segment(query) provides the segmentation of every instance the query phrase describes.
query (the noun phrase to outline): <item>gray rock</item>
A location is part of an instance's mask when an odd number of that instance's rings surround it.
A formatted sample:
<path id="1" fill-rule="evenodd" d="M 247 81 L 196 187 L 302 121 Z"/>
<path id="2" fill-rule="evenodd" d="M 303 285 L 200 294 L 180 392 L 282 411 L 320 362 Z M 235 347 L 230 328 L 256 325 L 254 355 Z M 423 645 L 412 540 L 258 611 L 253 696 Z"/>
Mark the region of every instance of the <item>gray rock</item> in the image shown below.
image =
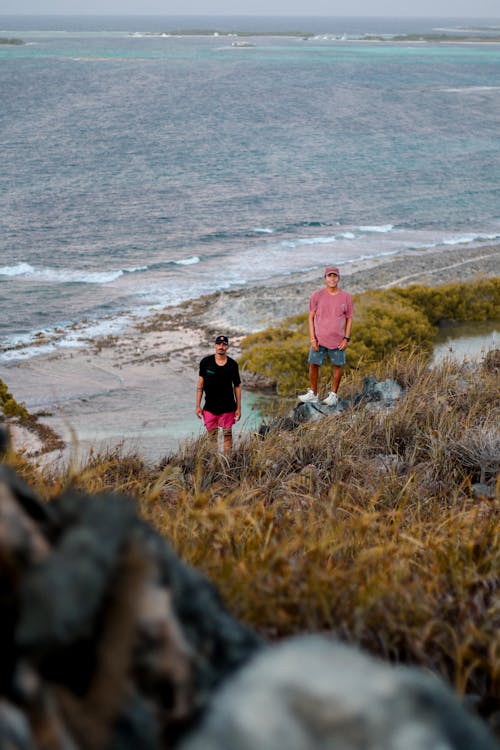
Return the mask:
<path id="1" fill-rule="evenodd" d="M 482 722 L 468 713 L 461 703 L 441 681 L 417 669 L 389 666 L 355 649 L 320 636 L 306 636 L 293 639 L 260 652 L 250 663 L 226 683 L 218 693 L 201 727 L 180 745 L 183 750 L 499 750 L 496 741 Z"/>
<path id="2" fill-rule="evenodd" d="M 333 407 L 329 407 L 321 403 L 300 403 L 284 417 L 273 420 L 270 424 L 261 424 L 257 433 L 264 438 L 269 432 L 284 431 L 290 431 L 295 430 L 301 423 L 319 421 L 330 415 L 342 412 L 350 406 L 350 402 L 345 399 L 340 399 L 337 405 Z"/>
<path id="3" fill-rule="evenodd" d="M 319 403 L 315 404 L 311 403 L 301 403 L 295 407 L 291 415 L 290 414 L 296 425 L 306 422 L 317 421 L 322 420 L 329 412 L 329 408 Z"/>
<path id="4" fill-rule="evenodd" d="M 152 750 L 172 746 L 203 711 L 214 689 L 245 662 L 263 642 L 252 630 L 236 621 L 226 610 L 215 588 L 205 577 L 181 561 L 162 537 L 140 519 L 132 499 L 108 492 L 92 496 L 72 490 L 48 504 L 41 501 L 32 490 L 7 467 L 0 467 L 0 695 L 10 700 L 13 711 L 0 713 L 0 739 L 12 733 L 16 711 L 21 711 L 32 733 L 33 747 L 40 747 L 33 738 L 37 733 L 70 738 L 55 748 L 106 748 L 110 750 Z M 31 722 L 36 715 L 36 728 Z"/>
<path id="5" fill-rule="evenodd" d="M 338 403 L 334 406 L 330 407 L 321 403 L 301 403 L 296 406 L 290 415 L 297 425 L 307 421 L 317 421 L 336 413 L 341 413 L 351 406 L 349 400 L 345 399 L 339 399 Z"/>
<path id="6" fill-rule="evenodd" d="M 20 710 L 6 701 L 0 699 L 0 748 L 7 750 L 37 750 L 34 744 L 29 725 L 26 718 Z"/>
<path id="7" fill-rule="evenodd" d="M 404 389 L 395 381 L 391 379 L 387 379 L 384 381 L 378 381 L 375 377 L 371 376 L 364 379 L 363 388 L 361 394 L 357 395 L 354 400 L 355 405 L 363 403 L 375 403 L 380 406 L 392 406 L 394 402 L 400 399 L 404 393 Z"/>
<path id="8" fill-rule="evenodd" d="M 494 499 L 495 495 L 495 486 L 482 483 L 474 483 L 471 488 L 473 497 L 476 499 Z"/>
<path id="9" fill-rule="evenodd" d="M 271 431 L 282 430 L 288 431 L 294 429 L 302 423 L 319 421 L 326 417 L 343 413 L 354 405 L 374 410 L 389 409 L 404 395 L 404 390 L 398 383 L 391 379 L 379 382 L 374 376 L 365 378 L 362 391 L 351 400 L 340 398 L 335 406 L 329 407 L 321 403 L 300 403 L 284 418 L 277 419 L 269 424 L 262 424 L 259 429 L 258 434 L 263 437 Z"/>

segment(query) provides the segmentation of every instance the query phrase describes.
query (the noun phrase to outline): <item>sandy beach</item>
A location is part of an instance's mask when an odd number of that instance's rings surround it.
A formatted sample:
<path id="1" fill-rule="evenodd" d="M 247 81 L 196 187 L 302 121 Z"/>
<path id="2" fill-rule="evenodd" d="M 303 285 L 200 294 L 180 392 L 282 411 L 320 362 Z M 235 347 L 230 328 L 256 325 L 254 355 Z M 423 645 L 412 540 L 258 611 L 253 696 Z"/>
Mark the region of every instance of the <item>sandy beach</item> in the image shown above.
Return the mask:
<path id="1" fill-rule="evenodd" d="M 39 420 L 60 435 L 67 447 L 44 456 L 44 462 L 83 461 L 90 450 L 105 450 L 120 445 L 126 450 L 135 450 L 147 460 L 155 462 L 177 449 L 181 441 L 199 435 L 203 428 L 194 411 L 198 359 L 213 350 L 212 340 L 215 334 L 223 332 L 231 336 L 230 354 L 238 359 L 240 339 L 248 333 L 276 324 L 279 320 L 306 310 L 310 292 L 322 285 L 321 270 L 300 277 L 284 276 L 282 282 L 227 291 L 196 299 L 137 321 L 118 337 L 82 341 L 81 348 L 59 348 L 54 352 L 23 360 L 12 360 L 0 364 L 0 376 L 16 399 L 26 405 L 30 412 L 44 414 Z M 352 293 L 413 283 L 434 284 L 500 275 L 500 246 L 485 246 L 462 249 L 452 246 L 430 251 L 410 251 L 391 257 L 354 263 L 341 267 L 342 286 Z M 259 421 L 259 414 L 253 408 L 257 396 L 243 389 L 243 416 L 237 432 L 253 429 Z M 16 448 L 24 449 L 27 455 L 35 455 L 41 447 L 37 438 L 17 428 L 11 428 L 11 436 Z"/>

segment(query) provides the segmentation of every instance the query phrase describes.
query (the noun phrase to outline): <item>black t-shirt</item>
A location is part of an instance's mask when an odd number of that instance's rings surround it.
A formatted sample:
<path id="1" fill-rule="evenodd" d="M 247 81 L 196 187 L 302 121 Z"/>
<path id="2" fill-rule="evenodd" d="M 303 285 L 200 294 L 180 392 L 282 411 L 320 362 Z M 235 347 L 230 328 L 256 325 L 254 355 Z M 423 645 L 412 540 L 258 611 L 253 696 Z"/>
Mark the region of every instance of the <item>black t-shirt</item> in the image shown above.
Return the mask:
<path id="1" fill-rule="evenodd" d="M 216 364 L 215 357 L 215 353 L 202 359 L 200 363 L 199 374 L 204 379 L 204 390 L 205 396 L 204 409 L 214 414 L 221 414 L 235 411 L 237 406 L 235 400 L 233 387 L 238 387 L 241 383 L 238 365 L 236 361 L 228 357 L 225 365 L 221 366 Z"/>

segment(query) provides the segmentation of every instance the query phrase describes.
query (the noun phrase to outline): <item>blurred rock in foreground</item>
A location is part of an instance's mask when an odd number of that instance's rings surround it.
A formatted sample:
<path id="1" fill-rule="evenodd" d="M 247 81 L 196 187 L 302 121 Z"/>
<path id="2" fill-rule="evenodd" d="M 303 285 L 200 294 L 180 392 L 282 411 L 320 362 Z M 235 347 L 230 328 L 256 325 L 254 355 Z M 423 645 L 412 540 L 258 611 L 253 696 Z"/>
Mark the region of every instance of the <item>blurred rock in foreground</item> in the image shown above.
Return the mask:
<path id="1" fill-rule="evenodd" d="M 291 639 L 278 646 L 265 649 L 223 685 L 217 694 L 201 728 L 180 746 L 184 750 L 495 750 L 497 743 L 480 721 L 467 713 L 457 698 L 436 678 L 416 669 L 389 666 L 350 647 L 321 636 L 304 636 Z"/>
<path id="2" fill-rule="evenodd" d="M 6 467 L 0 467 L 0 749 L 127 749 L 172 748 L 180 735 L 200 716 L 215 688 L 262 644 L 258 636 L 229 616 L 212 584 L 178 559 L 167 543 L 139 518 L 132 500 L 113 494 L 90 496 L 72 492 L 47 505 L 40 502 L 30 488 Z"/>

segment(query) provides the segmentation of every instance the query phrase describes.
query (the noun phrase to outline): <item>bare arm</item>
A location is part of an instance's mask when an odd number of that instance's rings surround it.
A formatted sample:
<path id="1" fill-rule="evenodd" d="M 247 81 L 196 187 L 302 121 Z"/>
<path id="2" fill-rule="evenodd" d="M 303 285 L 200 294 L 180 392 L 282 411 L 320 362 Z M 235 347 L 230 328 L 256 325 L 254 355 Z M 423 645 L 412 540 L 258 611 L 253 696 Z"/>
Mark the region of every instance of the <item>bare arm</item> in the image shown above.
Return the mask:
<path id="1" fill-rule="evenodd" d="M 235 418 L 237 422 L 240 419 L 241 415 L 241 386 L 239 385 L 234 387 L 234 393 L 236 401 L 236 405 Z"/>
<path id="2" fill-rule="evenodd" d="M 345 332 L 345 336 L 349 338 L 350 338 L 352 326 L 352 316 L 351 318 L 347 318 L 346 323 Z"/>
<path id="3" fill-rule="evenodd" d="M 346 319 L 345 333 L 345 337 L 342 341 L 339 346 L 339 349 L 342 350 L 346 349 L 349 344 L 350 343 L 348 339 L 350 339 L 352 324 L 352 317 Z"/>
<path id="4" fill-rule="evenodd" d="M 204 386 L 204 378 L 200 375 L 198 382 L 196 392 L 196 413 L 198 418 L 202 418 L 201 402 Z"/>
<path id="5" fill-rule="evenodd" d="M 310 340 L 313 350 L 318 351 L 319 349 L 319 344 L 317 340 L 315 332 L 314 323 L 316 312 L 314 309 L 309 312 L 309 326 Z"/>

